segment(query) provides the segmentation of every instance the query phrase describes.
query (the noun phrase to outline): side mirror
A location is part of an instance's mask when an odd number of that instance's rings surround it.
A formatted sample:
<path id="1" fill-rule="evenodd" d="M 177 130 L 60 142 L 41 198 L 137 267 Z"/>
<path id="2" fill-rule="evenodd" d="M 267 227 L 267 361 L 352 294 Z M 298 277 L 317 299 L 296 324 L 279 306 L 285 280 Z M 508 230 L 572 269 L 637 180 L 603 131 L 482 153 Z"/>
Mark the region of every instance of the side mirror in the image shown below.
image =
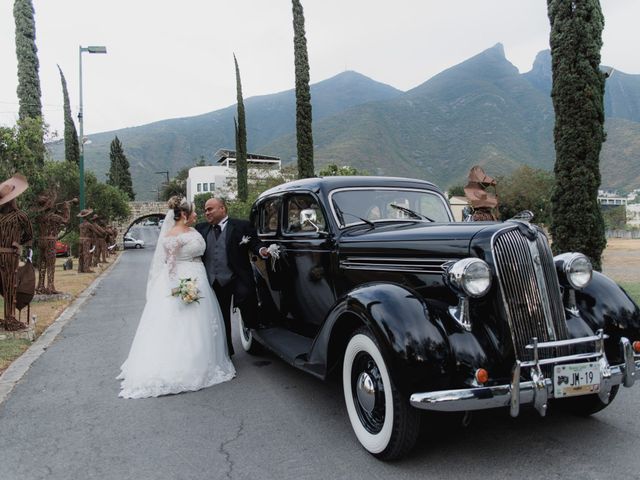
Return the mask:
<path id="1" fill-rule="evenodd" d="M 316 233 L 320 231 L 320 228 L 317 223 L 317 213 L 315 209 L 303 209 L 300 213 L 300 225 L 306 225 L 311 224 L 315 229 Z"/>

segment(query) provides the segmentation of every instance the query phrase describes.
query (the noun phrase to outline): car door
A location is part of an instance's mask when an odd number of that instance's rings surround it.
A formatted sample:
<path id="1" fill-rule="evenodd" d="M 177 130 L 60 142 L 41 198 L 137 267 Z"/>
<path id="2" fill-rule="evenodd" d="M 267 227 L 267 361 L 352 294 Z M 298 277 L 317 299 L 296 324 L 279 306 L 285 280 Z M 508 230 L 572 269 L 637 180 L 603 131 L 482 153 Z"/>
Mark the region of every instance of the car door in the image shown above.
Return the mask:
<path id="1" fill-rule="evenodd" d="M 309 192 L 294 192 L 284 196 L 282 204 L 282 222 L 281 243 L 284 254 L 280 260 L 280 309 L 285 316 L 291 329 L 306 335 L 315 336 L 328 311 L 335 302 L 331 257 L 334 247 L 333 237 L 327 230 L 326 213 L 313 193 Z"/>

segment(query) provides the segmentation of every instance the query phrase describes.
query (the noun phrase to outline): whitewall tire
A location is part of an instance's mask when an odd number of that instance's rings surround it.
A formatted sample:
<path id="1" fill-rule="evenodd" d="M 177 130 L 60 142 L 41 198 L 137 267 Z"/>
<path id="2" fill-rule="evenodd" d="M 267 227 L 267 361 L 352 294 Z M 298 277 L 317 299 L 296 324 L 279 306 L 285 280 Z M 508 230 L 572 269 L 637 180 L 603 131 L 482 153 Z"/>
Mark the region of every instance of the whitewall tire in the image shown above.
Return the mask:
<path id="1" fill-rule="evenodd" d="M 395 388 L 390 376 L 386 363 L 374 337 L 368 329 L 359 329 L 352 336 L 345 350 L 342 375 L 344 396 L 348 414 L 354 433 L 364 448 L 376 457 L 386 460 L 396 459 L 406 454 L 414 445 L 419 431 L 420 416 L 418 412 L 409 405 L 408 400 L 403 398 Z"/>
<path id="2" fill-rule="evenodd" d="M 238 326 L 238 330 L 240 334 L 240 338 L 243 349 L 248 353 L 252 355 L 259 355 L 264 353 L 263 347 L 256 341 L 252 333 L 252 329 L 245 328 L 240 310 L 236 308 L 232 308 L 232 324 L 234 316 Z"/>

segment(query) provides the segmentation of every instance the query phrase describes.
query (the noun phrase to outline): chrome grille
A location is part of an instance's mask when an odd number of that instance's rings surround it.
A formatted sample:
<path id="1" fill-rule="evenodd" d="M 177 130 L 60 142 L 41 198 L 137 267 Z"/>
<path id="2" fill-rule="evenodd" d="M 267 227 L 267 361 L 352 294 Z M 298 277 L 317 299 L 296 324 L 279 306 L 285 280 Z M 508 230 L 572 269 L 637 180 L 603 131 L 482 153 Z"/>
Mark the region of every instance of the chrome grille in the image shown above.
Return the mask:
<path id="1" fill-rule="evenodd" d="M 514 346 L 516 358 L 523 361 L 531 360 L 531 352 L 524 347 L 536 336 L 540 342 L 568 339 L 565 315 L 552 254 L 546 238 L 540 231 L 534 240 L 530 240 L 516 227 L 497 232 L 493 240 L 493 254 L 503 302 Z M 555 356 L 565 352 L 549 351 L 546 356 Z"/>

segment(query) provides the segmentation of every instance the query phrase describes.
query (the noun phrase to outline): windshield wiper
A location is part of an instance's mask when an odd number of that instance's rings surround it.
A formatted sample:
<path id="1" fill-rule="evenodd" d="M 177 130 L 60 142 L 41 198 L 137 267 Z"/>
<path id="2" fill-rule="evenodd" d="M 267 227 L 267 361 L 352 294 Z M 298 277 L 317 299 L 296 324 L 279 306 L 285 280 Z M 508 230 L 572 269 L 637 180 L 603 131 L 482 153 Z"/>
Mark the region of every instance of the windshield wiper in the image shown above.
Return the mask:
<path id="1" fill-rule="evenodd" d="M 344 226 L 346 226 L 346 222 L 344 219 L 344 215 L 348 215 L 350 216 L 358 219 L 370 226 L 371 228 L 375 228 L 375 224 L 369 220 L 363 218 L 351 213 L 347 212 L 343 212 L 341 208 L 334 202 L 334 206 L 341 222 Z"/>
<path id="2" fill-rule="evenodd" d="M 392 203 L 388 205 L 393 208 L 401 211 L 409 215 L 410 217 L 418 219 L 426 220 L 432 222 L 434 222 L 434 220 L 424 215 L 418 213 L 408 208 L 395 204 Z"/>

